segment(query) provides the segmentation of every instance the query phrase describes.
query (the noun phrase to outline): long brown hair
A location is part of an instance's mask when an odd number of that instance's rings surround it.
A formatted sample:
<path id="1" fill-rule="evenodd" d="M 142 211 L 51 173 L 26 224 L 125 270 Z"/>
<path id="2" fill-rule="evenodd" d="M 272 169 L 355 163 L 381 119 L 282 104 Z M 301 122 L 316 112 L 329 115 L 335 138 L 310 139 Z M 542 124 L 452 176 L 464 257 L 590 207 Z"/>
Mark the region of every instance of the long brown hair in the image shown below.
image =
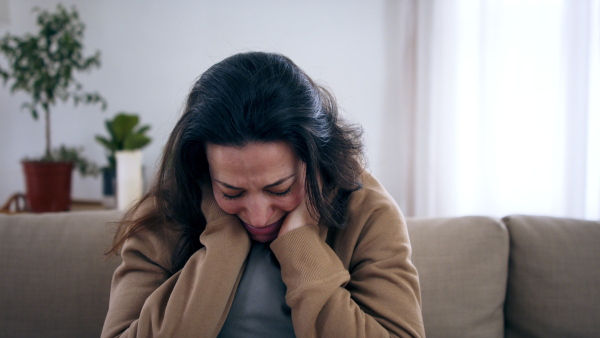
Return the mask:
<path id="1" fill-rule="evenodd" d="M 182 268 L 192 254 L 201 247 L 199 236 L 205 228 L 206 222 L 200 208 L 202 195 L 198 182 L 209 173 L 204 146 L 208 143 L 229 146 L 242 146 L 251 142 L 285 141 L 289 143 L 295 153 L 306 165 L 306 190 L 311 212 L 318 214 L 322 224 L 332 228 L 343 228 L 346 220 L 348 199 L 353 191 L 361 189 L 360 175 L 364 167 L 362 127 L 347 122 L 339 116 L 335 99 L 327 90 L 316 84 L 288 58 L 279 54 L 252 52 L 233 55 L 214 65 L 201 75 L 189 94 L 184 112 L 171 134 L 165 147 L 156 179 L 148 193 L 125 216 L 120 224 L 109 254 L 117 254 L 125 240 L 137 232 L 150 227 L 169 227 L 181 234 L 171 258 L 173 273 Z"/>

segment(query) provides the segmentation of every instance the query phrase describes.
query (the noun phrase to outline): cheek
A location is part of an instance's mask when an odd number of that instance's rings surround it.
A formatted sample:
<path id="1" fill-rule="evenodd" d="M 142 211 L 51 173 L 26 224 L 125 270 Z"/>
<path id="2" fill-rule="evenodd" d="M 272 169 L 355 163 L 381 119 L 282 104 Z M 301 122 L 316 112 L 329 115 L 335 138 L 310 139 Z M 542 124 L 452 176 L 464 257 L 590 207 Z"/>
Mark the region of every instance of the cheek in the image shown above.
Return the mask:
<path id="1" fill-rule="evenodd" d="M 240 209 L 239 203 L 235 200 L 231 200 L 225 199 L 221 193 L 216 190 L 216 187 L 213 186 L 213 194 L 216 201 L 219 207 L 224 211 L 229 214 L 235 214 L 239 213 Z"/>
<path id="2" fill-rule="evenodd" d="M 241 209 L 239 205 L 234 201 L 230 201 L 225 199 L 220 196 L 215 196 L 218 206 L 224 211 L 229 214 L 237 214 L 239 213 Z"/>
<path id="3" fill-rule="evenodd" d="M 303 201 L 305 196 L 304 189 L 301 189 L 296 191 L 285 197 L 280 206 L 280 208 L 288 212 L 292 211 L 294 209 Z"/>

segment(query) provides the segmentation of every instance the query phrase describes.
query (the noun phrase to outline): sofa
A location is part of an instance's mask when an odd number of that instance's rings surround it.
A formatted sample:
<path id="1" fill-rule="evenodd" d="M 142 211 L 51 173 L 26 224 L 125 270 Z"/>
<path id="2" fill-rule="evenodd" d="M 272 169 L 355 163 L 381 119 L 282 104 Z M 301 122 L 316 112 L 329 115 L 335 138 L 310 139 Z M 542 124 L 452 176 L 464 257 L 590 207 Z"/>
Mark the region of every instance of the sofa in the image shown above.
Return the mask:
<path id="1" fill-rule="evenodd" d="M 420 274 L 424 323 L 427 337 L 600 337 L 600 222 L 536 216 L 515 215 L 500 219 L 474 216 L 449 218 L 406 219 L 413 249 L 413 261 Z M 120 262 L 119 256 L 107 259 L 103 255 L 114 233 L 114 224 L 122 215 L 117 211 L 75 212 L 38 214 L 0 215 L 0 337 L 99 337 L 108 306 L 109 290 L 113 271 Z"/>

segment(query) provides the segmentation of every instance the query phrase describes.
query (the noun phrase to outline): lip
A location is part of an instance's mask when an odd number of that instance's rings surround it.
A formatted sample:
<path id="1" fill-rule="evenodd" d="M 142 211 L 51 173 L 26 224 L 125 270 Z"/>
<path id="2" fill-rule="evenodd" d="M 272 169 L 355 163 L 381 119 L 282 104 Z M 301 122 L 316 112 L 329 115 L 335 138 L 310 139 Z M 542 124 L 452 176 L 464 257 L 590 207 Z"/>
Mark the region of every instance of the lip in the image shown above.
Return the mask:
<path id="1" fill-rule="evenodd" d="M 251 234 L 257 236 L 264 236 L 276 233 L 278 233 L 282 225 L 285 218 L 285 216 L 282 217 L 282 218 L 275 222 L 267 226 L 258 228 L 246 223 L 242 221 L 243 224 L 247 231 Z"/>

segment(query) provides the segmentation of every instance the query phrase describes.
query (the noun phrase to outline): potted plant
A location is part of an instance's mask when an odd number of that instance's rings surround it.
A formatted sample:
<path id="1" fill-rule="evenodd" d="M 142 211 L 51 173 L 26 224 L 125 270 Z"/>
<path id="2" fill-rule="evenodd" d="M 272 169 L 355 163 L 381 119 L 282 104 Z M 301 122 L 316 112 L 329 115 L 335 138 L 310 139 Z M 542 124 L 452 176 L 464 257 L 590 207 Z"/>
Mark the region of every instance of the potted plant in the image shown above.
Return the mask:
<path id="1" fill-rule="evenodd" d="M 134 113 L 120 112 L 113 118 L 105 121 L 105 125 L 109 136 L 96 135 L 95 139 L 103 146 L 105 147 L 108 165 L 102 169 L 103 173 L 103 193 L 105 200 L 105 206 L 112 206 L 114 203 L 110 201 L 114 199 L 117 162 L 117 153 L 121 152 L 126 156 L 125 152 L 139 151 L 152 141 L 145 133 L 150 129 L 149 125 L 138 126 L 140 120 L 138 115 Z"/>
<path id="2" fill-rule="evenodd" d="M 70 204 L 70 186 L 73 168 L 78 168 L 82 174 L 94 174 L 96 168 L 82 157 L 80 148 L 69 148 L 62 146 L 57 149 L 52 149 L 51 134 L 51 110 L 59 100 L 65 102 L 71 100 L 76 104 L 101 104 L 102 109 L 106 109 L 106 101 L 97 93 L 84 92 L 80 83 L 74 79 L 75 72 L 87 71 L 100 66 L 100 52 L 88 57 L 84 57 L 82 40 L 85 27 L 80 18 L 75 6 L 69 11 L 59 4 L 54 13 L 36 8 L 37 18 L 36 23 L 39 29 L 37 33 L 18 36 L 7 33 L 0 41 L 0 52 L 8 61 L 7 69 L 0 67 L 0 73 L 5 85 L 11 81 L 10 92 L 22 91 L 30 95 L 30 100 L 21 106 L 29 111 L 35 121 L 42 115 L 45 123 L 45 150 L 42 158 L 24 159 L 23 165 L 26 178 L 27 202 L 30 210 L 36 212 L 69 210 Z"/>

